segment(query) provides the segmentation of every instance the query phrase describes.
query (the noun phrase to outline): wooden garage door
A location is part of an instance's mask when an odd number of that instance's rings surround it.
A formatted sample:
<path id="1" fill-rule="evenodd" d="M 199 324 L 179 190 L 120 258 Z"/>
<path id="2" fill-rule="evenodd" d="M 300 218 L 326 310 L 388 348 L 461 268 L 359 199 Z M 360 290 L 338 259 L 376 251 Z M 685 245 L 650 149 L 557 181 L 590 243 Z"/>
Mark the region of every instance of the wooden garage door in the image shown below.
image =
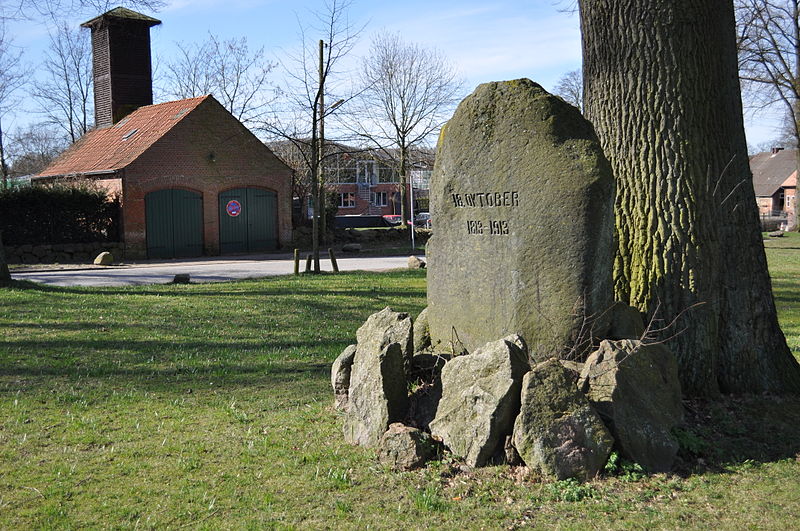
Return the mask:
<path id="1" fill-rule="evenodd" d="M 276 249 L 278 244 L 277 235 L 277 198 L 274 192 L 256 188 L 240 188 L 227 191 L 219 195 L 220 235 L 220 247 L 221 253 L 256 252 Z"/>
<path id="2" fill-rule="evenodd" d="M 199 193 L 183 190 L 169 189 L 148 193 L 145 198 L 146 218 L 146 235 L 148 258 L 194 257 L 202 255 L 203 249 L 203 233 L 202 198 Z"/>

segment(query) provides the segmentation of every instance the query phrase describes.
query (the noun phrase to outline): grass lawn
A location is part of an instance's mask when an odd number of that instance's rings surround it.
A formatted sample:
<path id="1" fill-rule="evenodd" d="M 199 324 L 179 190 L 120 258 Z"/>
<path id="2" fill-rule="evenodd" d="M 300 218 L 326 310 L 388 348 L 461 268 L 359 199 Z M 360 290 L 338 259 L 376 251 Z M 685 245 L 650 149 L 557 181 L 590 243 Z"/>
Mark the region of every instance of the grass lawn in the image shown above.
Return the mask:
<path id="1" fill-rule="evenodd" d="M 691 403 L 688 426 L 682 433 L 681 474 L 644 477 L 626 464 L 613 475 L 581 486 L 570 482 L 544 483 L 520 469 L 495 466 L 464 473 L 451 461 L 436 462 L 423 471 L 396 474 L 378 466 L 371 451 L 343 444 L 340 418 L 333 410 L 328 367 L 369 314 L 388 305 L 416 315 L 425 305 L 425 271 L 403 271 L 385 274 L 348 274 L 298 278 L 286 277 L 232 283 L 119 288 L 48 288 L 20 282 L 0 293 L 0 529 L 53 528 L 279 528 L 476 528 L 499 529 L 530 525 L 542 527 L 793 528 L 800 522 L 800 400 L 742 397 L 713 404 Z M 800 350 L 800 237 L 766 242 L 781 321 L 796 355 Z"/>

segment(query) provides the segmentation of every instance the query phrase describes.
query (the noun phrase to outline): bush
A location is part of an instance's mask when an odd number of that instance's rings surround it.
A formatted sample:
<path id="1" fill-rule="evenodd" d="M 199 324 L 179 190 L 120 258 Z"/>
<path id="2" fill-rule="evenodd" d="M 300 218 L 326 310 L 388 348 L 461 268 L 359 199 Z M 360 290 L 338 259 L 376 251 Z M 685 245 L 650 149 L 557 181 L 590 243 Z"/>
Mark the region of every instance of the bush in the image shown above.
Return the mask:
<path id="1" fill-rule="evenodd" d="M 102 241 L 119 241 L 120 215 L 120 204 L 117 197 L 109 198 L 105 190 L 94 189 L 87 185 L 73 184 L 74 185 L 32 186 L 0 190 L 0 227 L 3 231 L 3 240 L 6 245 L 76 243 L 84 243 Z"/>

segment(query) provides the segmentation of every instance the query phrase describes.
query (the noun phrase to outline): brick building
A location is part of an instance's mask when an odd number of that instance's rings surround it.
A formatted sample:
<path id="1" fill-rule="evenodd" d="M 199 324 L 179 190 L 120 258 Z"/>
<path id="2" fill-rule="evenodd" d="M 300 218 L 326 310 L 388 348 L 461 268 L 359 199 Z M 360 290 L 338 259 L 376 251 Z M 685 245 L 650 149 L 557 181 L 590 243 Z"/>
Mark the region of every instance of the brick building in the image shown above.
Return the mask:
<path id="1" fill-rule="evenodd" d="M 797 174 L 797 150 L 786 150 L 782 148 L 774 148 L 769 152 L 760 153 L 750 157 L 750 165 L 753 176 L 753 183 L 760 214 L 764 218 L 781 218 L 786 220 L 785 227 L 793 222 L 796 206 Z"/>
<path id="2" fill-rule="evenodd" d="M 338 202 L 337 216 L 370 216 L 399 215 L 401 211 L 400 180 L 395 161 L 383 151 L 375 149 L 363 149 L 333 142 L 326 142 L 327 155 L 324 162 L 325 187 L 330 192 L 335 192 Z M 304 158 L 298 154 L 301 145 L 307 150 L 307 142 L 293 142 L 282 141 L 269 144 L 276 154 L 290 165 L 295 166 L 295 174 L 298 180 L 294 196 L 300 205 L 306 204 L 301 216 L 310 219 L 312 210 L 309 196 L 310 178 Z M 412 196 L 412 184 L 415 211 L 428 210 L 428 197 L 429 181 L 433 166 L 433 152 L 414 150 L 409 166 L 409 178 L 406 188 L 407 207 Z"/>
<path id="3" fill-rule="evenodd" d="M 67 178 L 89 179 L 121 197 L 123 242 L 127 258 L 155 258 L 251 252 L 274 249 L 291 240 L 291 171 L 267 147 L 210 95 L 153 105 L 150 68 L 149 28 L 159 21 L 123 8 L 117 8 L 83 25 L 91 28 L 94 58 L 96 128 L 85 135 L 38 175 L 34 181 L 44 182 Z"/>

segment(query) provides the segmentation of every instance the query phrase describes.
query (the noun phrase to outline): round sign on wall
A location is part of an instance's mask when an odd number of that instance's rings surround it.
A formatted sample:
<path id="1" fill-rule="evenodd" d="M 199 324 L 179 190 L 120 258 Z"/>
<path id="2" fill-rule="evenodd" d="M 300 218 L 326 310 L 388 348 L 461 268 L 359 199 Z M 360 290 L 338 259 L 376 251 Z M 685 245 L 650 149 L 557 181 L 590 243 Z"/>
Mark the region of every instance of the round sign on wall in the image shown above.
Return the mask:
<path id="1" fill-rule="evenodd" d="M 235 200 L 230 200 L 226 205 L 226 211 L 228 215 L 232 217 L 236 217 L 240 215 L 241 211 L 241 204 Z"/>

